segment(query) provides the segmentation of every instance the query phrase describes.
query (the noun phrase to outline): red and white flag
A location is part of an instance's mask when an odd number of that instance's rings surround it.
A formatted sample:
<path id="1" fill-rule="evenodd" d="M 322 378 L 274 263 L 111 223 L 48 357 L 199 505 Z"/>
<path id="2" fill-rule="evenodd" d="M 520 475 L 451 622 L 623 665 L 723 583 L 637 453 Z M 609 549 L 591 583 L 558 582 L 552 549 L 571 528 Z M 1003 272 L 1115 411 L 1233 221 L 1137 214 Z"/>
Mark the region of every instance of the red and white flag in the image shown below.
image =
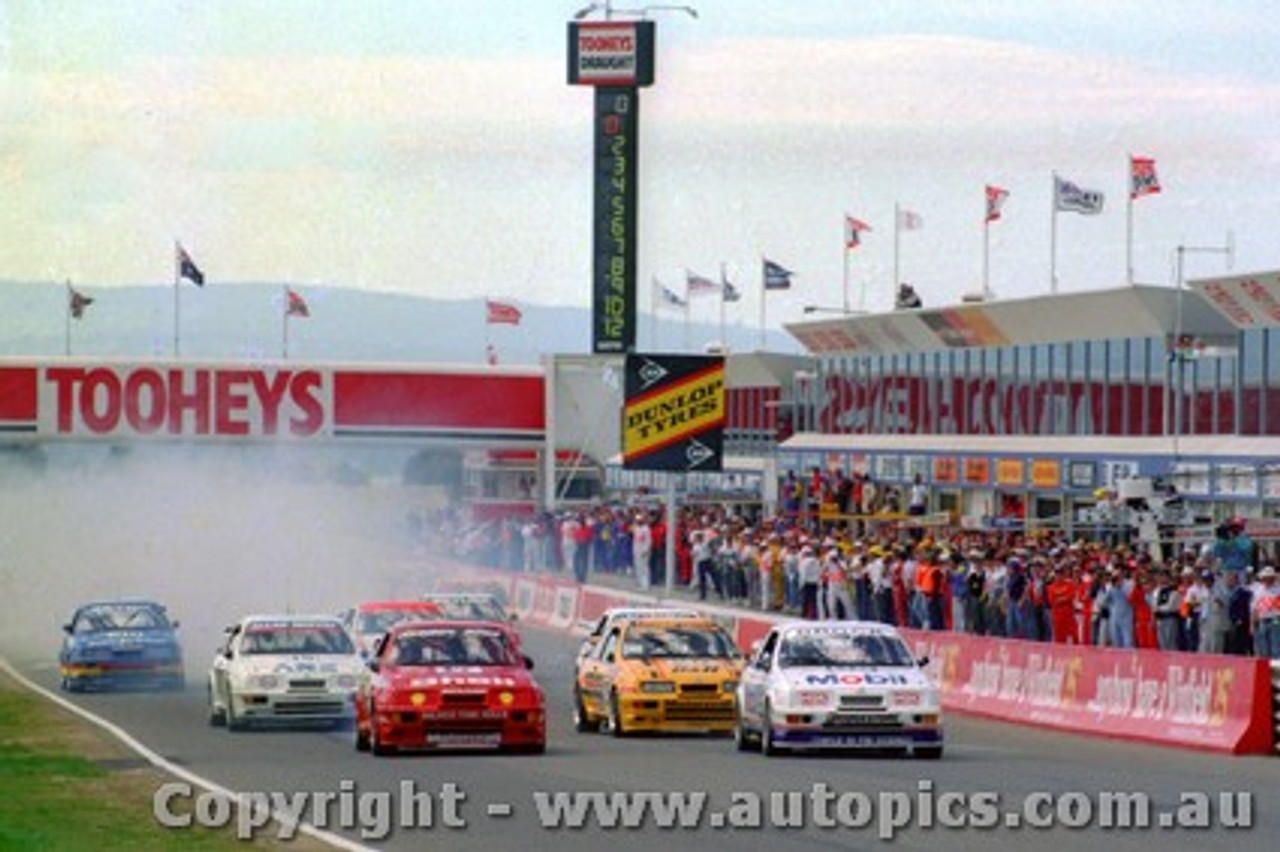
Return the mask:
<path id="1" fill-rule="evenodd" d="M 291 288 L 286 288 L 286 306 L 285 310 L 286 316 L 306 318 L 310 317 L 309 307 L 303 297 Z"/>
<path id="2" fill-rule="evenodd" d="M 912 231 L 921 229 L 923 225 L 922 217 L 918 213 L 904 209 L 899 209 L 898 214 L 897 225 L 900 230 Z"/>
<path id="3" fill-rule="evenodd" d="M 519 308 L 512 304 L 486 300 L 486 323 L 491 324 L 501 324 L 520 325 L 522 314 Z"/>
<path id="4" fill-rule="evenodd" d="M 1130 156 L 1130 199 L 1135 199 L 1142 196 L 1159 193 L 1161 188 L 1156 171 L 1154 159 Z"/>
<path id="5" fill-rule="evenodd" d="M 1007 190 L 989 185 L 985 186 L 986 206 L 985 222 L 989 223 L 1000 219 L 1003 205 L 1009 194 Z"/>
<path id="6" fill-rule="evenodd" d="M 872 231 L 871 227 L 865 223 L 851 216 L 846 215 L 845 232 L 845 241 L 846 249 L 851 249 L 856 248 L 861 245 L 861 233 Z"/>
<path id="7" fill-rule="evenodd" d="M 722 293 L 722 287 L 720 283 L 690 270 L 686 270 L 686 299 L 690 297 L 708 294 Z"/>

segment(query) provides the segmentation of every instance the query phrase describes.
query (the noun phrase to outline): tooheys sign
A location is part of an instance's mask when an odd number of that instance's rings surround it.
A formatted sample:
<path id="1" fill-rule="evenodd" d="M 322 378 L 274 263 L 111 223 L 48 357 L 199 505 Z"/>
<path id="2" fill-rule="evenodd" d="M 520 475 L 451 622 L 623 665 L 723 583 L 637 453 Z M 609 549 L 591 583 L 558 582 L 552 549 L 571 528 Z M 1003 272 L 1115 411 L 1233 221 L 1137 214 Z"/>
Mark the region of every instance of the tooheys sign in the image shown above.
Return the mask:
<path id="1" fill-rule="evenodd" d="M 361 438 L 466 441 L 517 446 L 538 444 L 545 435 L 545 393 L 541 371 L 510 368 L 500 372 L 460 366 L 429 369 L 320 368 L 304 365 L 260 366 L 114 363 L 42 365 L 0 362 L 0 441 L 58 439 L 265 439 Z"/>
<path id="2" fill-rule="evenodd" d="M 722 469 L 723 435 L 725 420 L 724 359 L 719 357 L 651 355 L 628 355 L 625 368 L 623 427 L 623 460 L 625 469 L 661 471 L 718 471 Z"/>

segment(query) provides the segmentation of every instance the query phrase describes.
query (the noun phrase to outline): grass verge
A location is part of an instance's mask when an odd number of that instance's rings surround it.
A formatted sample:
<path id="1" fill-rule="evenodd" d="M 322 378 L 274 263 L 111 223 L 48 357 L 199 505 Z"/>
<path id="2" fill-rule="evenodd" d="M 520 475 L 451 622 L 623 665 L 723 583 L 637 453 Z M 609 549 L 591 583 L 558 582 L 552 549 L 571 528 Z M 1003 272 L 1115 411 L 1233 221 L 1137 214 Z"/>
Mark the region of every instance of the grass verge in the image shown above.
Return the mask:
<path id="1" fill-rule="evenodd" d="M 152 814 L 152 797 L 159 786 L 173 779 L 150 766 L 105 732 L 30 692 L 0 673 L 0 852 L 39 850 L 53 852 L 109 852 L 115 850 L 138 852 L 177 850 L 192 852 L 223 852 L 287 848 L 293 852 L 317 852 L 333 848 L 304 836 L 288 842 L 266 837 L 250 842 L 237 840 L 232 829 L 166 828 L 158 824 Z"/>

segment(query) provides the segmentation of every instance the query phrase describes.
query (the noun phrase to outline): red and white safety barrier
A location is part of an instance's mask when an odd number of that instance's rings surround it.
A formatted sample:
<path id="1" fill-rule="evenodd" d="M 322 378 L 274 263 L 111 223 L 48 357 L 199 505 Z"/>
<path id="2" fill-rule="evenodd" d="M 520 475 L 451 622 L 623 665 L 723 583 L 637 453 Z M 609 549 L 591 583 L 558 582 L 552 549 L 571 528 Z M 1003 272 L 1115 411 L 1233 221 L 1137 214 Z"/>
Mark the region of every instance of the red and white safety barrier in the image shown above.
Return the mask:
<path id="1" fill-rule="evenodd" d="M 901 630 L 918 656 L 930 658 L 929 669 L 940 684 L 946 710 L 1073 732 L 1235 754 L 1271 754 L 1277 740 L 1273 724 L 1272 674 L 1268 661 L 1250 658 L 1062 645 L 954 633 Z M 662 601 L 657 595 L 623 591 L 552 576 L 485 571 L 484 577 L 506 585 L 510 606 L 522 622 L 566 630 L 594 623 L 607 608 L 665 602 L 702 610 L 723 623 L 745 650 L 784 617 L 681 601 Z M 457 563 L 456 571 L 472 575 L 480 569 Z"/>

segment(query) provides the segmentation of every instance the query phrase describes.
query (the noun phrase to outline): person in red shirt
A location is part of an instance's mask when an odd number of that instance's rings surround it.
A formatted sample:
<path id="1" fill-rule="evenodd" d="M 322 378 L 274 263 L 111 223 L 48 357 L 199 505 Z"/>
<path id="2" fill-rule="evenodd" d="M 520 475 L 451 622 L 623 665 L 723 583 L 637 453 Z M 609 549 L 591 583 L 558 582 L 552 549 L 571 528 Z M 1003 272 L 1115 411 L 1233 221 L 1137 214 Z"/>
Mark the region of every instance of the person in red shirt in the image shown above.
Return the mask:
<path id="1" fill-rule="evenodd" d="M 1134 636 L 1136 648 L 1158 648 L 1154 615 L 1148 599 L 1148 593 L 1150 586 L 1149 578 L 1145 570 L 1137 570 L 1135 574 L 1135 582 L 1129 596 L 1134 616 Z"/>
<path id="2" fill-rule="evenodd" d="M 1067 574 L 1051 571 L 1048 577 L 1045 591 L 1050 617 L 1052 641 L 1057 644 L 1079 644 L 1075 610 L 1077 594 L 1075 584 Z"/>

